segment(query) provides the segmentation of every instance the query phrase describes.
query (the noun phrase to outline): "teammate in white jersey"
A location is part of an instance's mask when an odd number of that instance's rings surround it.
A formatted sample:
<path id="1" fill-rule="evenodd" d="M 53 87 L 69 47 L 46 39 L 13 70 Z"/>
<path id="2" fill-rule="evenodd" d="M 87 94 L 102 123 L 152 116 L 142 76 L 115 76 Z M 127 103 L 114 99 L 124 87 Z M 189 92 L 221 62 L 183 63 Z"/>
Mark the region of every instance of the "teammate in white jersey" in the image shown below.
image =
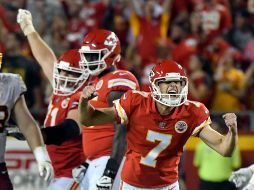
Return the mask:
<path id="1" fill-rule="evenodd" d="M 49 181 L 53 176 L 53 169 L 47 152 L 45 148 L 39 128 L 29 111 L 26 104 L 25 99 L 23 94 L 26 92 L 26 87 L 23 81 L 19 75 L 7 73 L 0 73 L 0 190 L 12 190 L 13 187 L 8 174 L 5 162 L 4 153 L 5 155 L 6 138 L 7 132 L 5 128 L 5 124 L 6 126 L 9 120 L 12 110 L 15 117 L 17 123 L 21 131 L 27 140 L 30 147 L 33 153 L 38 164 L 39 171 L 41 176 L 44 176 L 45 181 Z"/>

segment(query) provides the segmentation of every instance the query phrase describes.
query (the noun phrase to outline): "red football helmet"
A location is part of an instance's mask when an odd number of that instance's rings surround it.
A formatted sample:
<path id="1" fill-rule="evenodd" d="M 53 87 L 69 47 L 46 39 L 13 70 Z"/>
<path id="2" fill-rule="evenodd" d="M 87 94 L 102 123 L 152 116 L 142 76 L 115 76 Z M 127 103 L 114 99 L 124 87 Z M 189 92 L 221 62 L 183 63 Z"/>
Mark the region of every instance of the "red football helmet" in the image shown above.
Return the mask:
<path id="1" fill-rule="evenodd" d="M 85 70 L 87 69 L 91 75 L 98 75 L 104 70 L 111 67 L 114 63 L 120 61 L 120 57 L 121 49 L 120 42 L 118 38 L 115 34 L 115 33 L 107 30 L 99 29 L 94 31 L 87 34 L 84 39 L 81 47 L 79 50 L 81 57 L 81 65 Z"/>
<path id="2" fill-rule="evenodd" d="M 85 82 L 88 78 L 89 76 L 88 72 L 84 71 L 80 66 L 80 55 L 78 51 L 78 50 L 73 49 L 66 52 L 59 58 L 58 62 L 54 64 L 54 68 L 53 79 L 54 79 L 53 86 L 53 93 L 57 95 L 67 96 L 77 91 Z"/>
<path id="3" fill-rule="evenodd" d="M 151 85 L 151 89 L 152 95 L 154 99 L 162 104 L 169 106 L 179 106 L 183 104 L 187 99 L 188 91 L 188 80 L 186 76 L 185 72 L 182 66 L 172 60 L 164 60 L 156 64 L 151 71 L 149 76 L 149 80 Z M 180 81 L 181 87 L 180 92 L 173 92 L 173 91 L 166 94 L 162 94 L 160 90 L 159 83 L 162 82 L 169 82 L 171 81 Z"/>

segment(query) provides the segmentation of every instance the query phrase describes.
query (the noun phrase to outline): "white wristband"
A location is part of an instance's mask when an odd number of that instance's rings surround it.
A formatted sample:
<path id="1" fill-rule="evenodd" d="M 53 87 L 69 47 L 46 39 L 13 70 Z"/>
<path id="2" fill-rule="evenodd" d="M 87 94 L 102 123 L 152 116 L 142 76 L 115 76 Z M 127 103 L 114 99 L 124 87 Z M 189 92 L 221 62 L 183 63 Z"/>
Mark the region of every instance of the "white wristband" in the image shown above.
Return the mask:
<path id="1" fill-rule="evenodd" d="M 24 33 L 25 37 L 26 36 L 34 32 L 35 32 L 34 26 L 29 24 L 25 25 L 22 29 Z"/>
<path id="2" fill-rule="evenodd" d="M 41 147 L 36 147 L 33 151 L 33 153 L 37 162 L 43 162 L 47 161 L 50 162 L 50 157 L 49 159 L 48 153 L 45 147 L 39 146 Z"/>

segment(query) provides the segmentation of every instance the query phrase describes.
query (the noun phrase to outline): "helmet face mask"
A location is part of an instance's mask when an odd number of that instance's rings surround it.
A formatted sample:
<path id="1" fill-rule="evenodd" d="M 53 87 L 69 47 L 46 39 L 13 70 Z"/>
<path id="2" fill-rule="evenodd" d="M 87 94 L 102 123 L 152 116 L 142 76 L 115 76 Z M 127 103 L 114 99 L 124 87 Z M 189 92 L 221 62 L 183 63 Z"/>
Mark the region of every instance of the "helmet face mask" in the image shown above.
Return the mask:
<path id="1" fill-rule="evenodd" d="M 182 105 L 187 99 L 188 91 L 188 80 L 181 66 L 176 63 L 177 62 L 164 61 L 164 63 L 160 63 L 163 65 L 156 65 L 152 70 L 150 73 L 149 80 L 150 80 L 152 96 L 154 100 L 162 104 L 167 106 L 174 107 Z M 162 92 L 161 91 L 161 83 L 165 83 L 169 85 L 166 86 L 167 89 Z M 170 83 L 174 83 L 175 87 L 168 91 Z M 180 66 L 179 68 L 177 67 Z"/>
<path id="2" fill-rule="evenodd" d="M 106 65 L 105 59 L 110 53 L 108 49 L 104 48 L 106 49 L 96 50 L 87 50 L 89 51 L 83 50 L 79 50 L 82 61 L 82 65 L 83 69 L 87 69 L 91 75 L 97 75 L 101 73 L 101 72 L 107 68 L 107 63 Z"/>
<path id="3" fill-rule="evenodd" d="M 109 68 L 113 65 L 120 60 L 120 53 L 121 51 L 120 42 L 116 35 L 112 32 L 107 30 L 95 30 L 95 31 L 88 33 L 84 39 L 82 46 L 79 50 L 80 55 L 81 59 L 81 65 L 84 70 L 88 70 L 89 74 L 97 76 L 98 75 L 103 71 L 108 68 Z"/>
<path id="4" fill-rule="evenodd" d="M 54 64 L 53 80 L 53 92 L 55 95 L 66 96 L 70 95 L 74 93 L 82 87 L 86 81 L 88 79 L 89 75 L 88 71 L 86 70 L 81 69 L 79 64 L 80 56 L 77 50 L 76 49 L 74 53 L 73 50 L 71 50 L 66 52 L 58 62 Z"/>

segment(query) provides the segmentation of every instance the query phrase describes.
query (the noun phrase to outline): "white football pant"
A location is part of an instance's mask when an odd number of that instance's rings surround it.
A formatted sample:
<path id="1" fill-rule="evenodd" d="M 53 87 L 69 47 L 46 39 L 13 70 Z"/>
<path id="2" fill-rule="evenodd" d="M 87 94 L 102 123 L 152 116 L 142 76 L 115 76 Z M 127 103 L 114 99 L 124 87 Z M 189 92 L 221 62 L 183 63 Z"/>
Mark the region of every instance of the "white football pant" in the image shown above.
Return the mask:
<path id="1" fill-rule="evenodd" d="M 136 187 L 126 183 L 127 182 L 121 181 L 121 190 L 180 190 L 179 187 L 178 181 L 168 186 L 160 188 L 142 188 Z"/>
<path id="2" fill-rule="evenodd" d="M 74 183 L 75 182 L 73 178 L 61 177 L 60 178 L 56 178 L 52 179 L 48 187 L 47 186 L 47 190 L 70 190 L 70 189 Z"/>
<path id="3" fill-rule="evenodd" d="M 102 156 L 102 157 L 89 161 L 89 166 L 86 172 L 85 176 L 79 186 L 78 190 L 96 190 L 96 183 L 98 179 L 102 176 L 106 166 L 107 162 L 110 157 L 111 156 Z M 113 189 L 111 190 L 119 190 L 120 182 L 120 175 L 118 170 L 118 173 L 116 177 L 114 182 Z"/>

